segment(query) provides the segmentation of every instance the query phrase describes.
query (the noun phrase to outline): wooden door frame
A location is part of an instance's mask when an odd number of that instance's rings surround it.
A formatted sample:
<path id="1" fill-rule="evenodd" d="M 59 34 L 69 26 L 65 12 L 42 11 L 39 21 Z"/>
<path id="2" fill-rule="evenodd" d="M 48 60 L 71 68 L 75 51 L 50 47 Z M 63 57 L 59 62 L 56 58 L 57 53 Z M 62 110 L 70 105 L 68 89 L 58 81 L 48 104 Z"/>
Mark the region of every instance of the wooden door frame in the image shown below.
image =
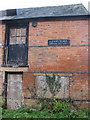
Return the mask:
<path id="1" fill-rule="evenodd" d="M 7 75 L 10 74 L 22 74 L 22 83 L 23 81 L 23 72 L 5 72 L 5 84 L 4 89 L 5 91 L 4 95 L 5 93 L 5 108 L 7 108 L 7 89 L 8 79 Z M 22 87 L 23 89 L 23 86 Z"/>
<path id="2" fill-rule="evenodd" d="M 8 66 L 7 61 L 7 46 L 9 45 L 10 37 L 10 28 L 14 27 L 15 28 L 19 28 L 17 27 L 21 28 L 26 27 L 26 41 L 25 45 L 27 48 L 27 64 L 26 62 L 27 65 L 25 66 L 21 66 L 24 67 L 28 67 L 28 41 L 29 31 L 29 23 L 25 22 L 27 23 L 20 23 L 22 24 L 18 23 L 14 23 L 6 24 L 6 30 L 5 35 L 5 39 L 4 52 L 3 65 L 1 66 Z M 13 65 L 9 66 L 12 67 L 12 66 Z M 19 65 L 18 64 L 18 66 L 19 66 Z"/>

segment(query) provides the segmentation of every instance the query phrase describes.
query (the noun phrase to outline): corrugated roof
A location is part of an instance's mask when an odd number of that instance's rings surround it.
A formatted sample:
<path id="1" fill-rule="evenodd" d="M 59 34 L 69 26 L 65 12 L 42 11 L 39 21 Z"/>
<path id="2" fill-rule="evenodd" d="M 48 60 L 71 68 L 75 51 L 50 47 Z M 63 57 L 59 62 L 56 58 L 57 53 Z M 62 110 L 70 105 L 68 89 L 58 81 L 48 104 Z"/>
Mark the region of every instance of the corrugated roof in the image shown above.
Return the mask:
<path id="1" fill-rule="evenodd" d="M 42 7 L 29 8 L 17 9 L 17 12 L 18 14 L 14 16 L 6 16 L 6 12 L 4 11 L 0 11 L 0 20 L 9 20 L 18 19 L 33 18 L 39 18 L 48 17 L 52 17 L 67 16 L 74 16 L 87 15 L 89 14 L 87 10 L 83 5 L 84 4 L 73 4 L 71 5 L 56 6 Z"/>

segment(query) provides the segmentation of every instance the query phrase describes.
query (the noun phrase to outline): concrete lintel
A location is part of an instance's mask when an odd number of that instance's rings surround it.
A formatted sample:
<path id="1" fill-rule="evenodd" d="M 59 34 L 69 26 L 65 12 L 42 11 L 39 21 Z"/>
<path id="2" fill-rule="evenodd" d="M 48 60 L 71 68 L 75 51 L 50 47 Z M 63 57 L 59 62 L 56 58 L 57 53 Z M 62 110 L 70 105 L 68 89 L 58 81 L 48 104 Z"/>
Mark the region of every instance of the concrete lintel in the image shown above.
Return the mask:
<path id="1" fill-rule="evenodd" d="M 24 72 L 28 71 L 28 67 L 2 67 L 1 66 L 0 71 L 13 72 L 23 72 L 26 71 Z"/>
<path id="2" fill-rule="evenodd" d="M 70 73 L 66 74 L 68 73 L 58 73 L 54 75 L 65 76 L 72 76 L 72 74 Z M 34 73 L 34 76 L 45 76 L 46 74 L 44 73 Z M 47 73 L 47 76 L 48 75 L 52 76 L 52 73 Z"/>

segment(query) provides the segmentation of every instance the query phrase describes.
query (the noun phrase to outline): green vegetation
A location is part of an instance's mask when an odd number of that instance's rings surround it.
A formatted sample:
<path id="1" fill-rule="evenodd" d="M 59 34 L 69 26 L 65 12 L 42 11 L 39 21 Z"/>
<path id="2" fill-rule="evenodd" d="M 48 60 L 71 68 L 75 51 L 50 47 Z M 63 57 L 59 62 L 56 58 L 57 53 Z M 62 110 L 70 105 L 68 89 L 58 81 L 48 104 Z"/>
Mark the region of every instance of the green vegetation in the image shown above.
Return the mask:
<path id="1" fill-rule="evenodd" d="M 23 118 L 21 119 L 30 118 L 59 118 L 57 119 L 63 118 L 67 118 L 71 119 L 76 118 L 87 118 L 88 120 L 88 111 L 86 109 L 82 109 L 81 111 L 80 106 L 74 105 L 73 101 L 69 98 L 67 100 L 63 99 L 59 99 L 54 97 L 58 92 L 61 86 L 59 82 L 59 77 L 60 79 L 59 75 L 56 83 L 55 78 L 55 77 L 54 73 L 52 77 L 51 77 L 47 75 L 46 76 L 46 81 L 49 87 L 50 91 L 52 94 L 52 99 L 44 98 L 45 97 L 38 99 L 37 100 L 37 105 L 33 106 L 29 106 L 25 105 L 21 108 L 17 110 L 9 110 L 5 109 L 5 101 L 0 102 L 2 103 L 2 107 L 0 107 L 0 111 L 2 111 L 2 118 Z M 28 89 L 30 93 L 33 98 L 38 98 L 37 93 L 36 95 L 36 90 L 35 88 L 31 88 L 31 90 L 28 86 L 27 89 Z M 53 87 L 54 85 L 56 88 L 56 89 Z M 45 89 L 45 91 L 44 94 L 46 91 Z"/>
<path id="2" fill-rule="evenodd" d="M 46 74 L 46 82 L 52 95 L 52 98 L 56 97 L 55 96 L 59 91 L 61 87 L 61 83 L 59 83 L 61 77 L 59 76 L 57 76 L 57 81 L 56 78 L 55 74 L 51 75 L 53 76 L 50 76 Z"/>
<path id="3" fill-rule="evenodd" d="M 15 111 L 16 110 L 9 110 L 1 108 L 0 108 L 2 111 L 2 118 L 88 118 L 88 111 L 85 109 L 81 110 L 76 106 L 74 106 L 72 101 L 68 100 L 59 100 L 56 98 L 55 97 L 52 101 L 46 100 L 42 100 L 38 101 L 41 103 L 41 108 L 40 106 L 36 106 L 36 109 L 35 106 L 30 107 L 26 106 L 22 107 L 22 108 Z"/>

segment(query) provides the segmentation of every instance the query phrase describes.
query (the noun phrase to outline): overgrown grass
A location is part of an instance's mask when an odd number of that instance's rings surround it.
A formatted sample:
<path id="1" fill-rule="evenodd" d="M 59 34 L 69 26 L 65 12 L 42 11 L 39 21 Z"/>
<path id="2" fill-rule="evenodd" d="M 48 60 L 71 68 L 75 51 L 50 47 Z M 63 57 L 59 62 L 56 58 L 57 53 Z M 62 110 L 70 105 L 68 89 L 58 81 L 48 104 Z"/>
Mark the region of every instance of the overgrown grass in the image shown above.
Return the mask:
<path id="1" fill-rule="evenodd" d="M 2 112 L 2 118 L 24 118 L 22 119 L 27 118 L 87 118 L 88 120 L 88 111 L 85 109 L 79 110 L 81 109 L 77 109 L 77 107 L 72 105 L 69 101 L 59 101 L 56 99 L 55 98 L 52 102 L 46 101 L 38 101 L 41 103 L 41 107 L 37 107 L 35 108 L 31 107 L 27 107 L 27 106 L 15 111 L 16 110 L 9 110 L 1 108 Z"/>
<path id="2" fill-rule="evenodd" d="M 79 112 L 77 113 L 73 112 L 73 113 L 72 117 L 68 117 L 68 114 L 66 114 L 63 112 L 55 113 L 57 114 L 48 113 L 48 111 L 46 110 L 42 112 L 43 111 L 39 111 L 35 110 L 37 111 L 26 112 L 28 111 L 24 108 L 19 109 L 21 110 L 13 111 L 7 110 L 3 110 L 2 117 L 3 118 L 88 118 L 88 112 L 85 110 L 79 110 Z"/>

